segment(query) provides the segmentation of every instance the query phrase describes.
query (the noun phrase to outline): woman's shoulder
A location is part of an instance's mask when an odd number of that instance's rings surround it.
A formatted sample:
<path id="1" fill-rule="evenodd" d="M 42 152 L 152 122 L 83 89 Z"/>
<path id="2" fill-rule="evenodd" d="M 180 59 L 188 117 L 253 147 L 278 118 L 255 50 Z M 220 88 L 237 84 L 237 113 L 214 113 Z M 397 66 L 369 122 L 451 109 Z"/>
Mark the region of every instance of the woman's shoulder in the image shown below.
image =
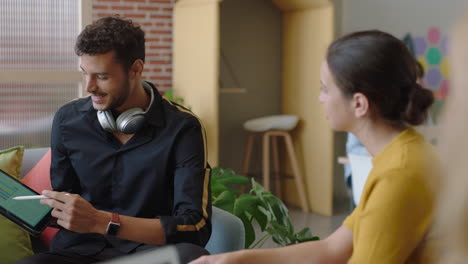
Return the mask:
<path id="1" fill-rule="evenodd" d="M 375 164 L 381 166 L 375 166 L 370 177 L 375 184 L 384 185 L 390 189 L 407 189 L 416 190 L 418 189 L 422 192 L 432 192 L 435 184 L 441 176 L 441 162 L 438 154 L 434 147 L 424 140 L 417 140 L 404 145 L 398 150 L 394 151 L 388 158 L 388 163 Z"/>
<path id="2" fill-rule="evenodd" d="M 418 174 L 418 172 L 425 173 L 430 170 L 439 166 L 440 162 L 438 153 L 434 147 L 420 134 L 412 129 L 409 132 L 401 136 L 398 140 L 393 143 L 375 159 L 374 168 L 381 174 L 394 173 L 398 174 L 404 172 L 411 174 Z"/>

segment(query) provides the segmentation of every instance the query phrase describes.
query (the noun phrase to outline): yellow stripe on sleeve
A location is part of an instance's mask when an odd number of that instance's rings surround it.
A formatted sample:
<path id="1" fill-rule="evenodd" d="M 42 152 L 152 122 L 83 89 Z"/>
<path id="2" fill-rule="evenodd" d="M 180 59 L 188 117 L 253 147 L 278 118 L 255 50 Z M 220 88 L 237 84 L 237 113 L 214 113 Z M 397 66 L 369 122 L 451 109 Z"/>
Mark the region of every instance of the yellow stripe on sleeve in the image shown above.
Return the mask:
<path id="1" fill-rule="evenodd" d="M 193 225 L 177 225 L 177 231 L 198 231 L 206 225 L 206 220 L 208 217 L 207 209 L 209 196 L 209 182 L 211 170 L 207 167 L 207 150 L 206 135 L 205 130 L 201 121 L 195 114 L 177 104 L 175 104 L 166 98 L 163 98 L 172 105 L 176 106 L 178 110 L 183 112 L 188 113 L 196 118 L 199 122 L 203 139 L 204 149 L 204 164 L 205 172 L 203 186 L 202 209 L 203 213 L 203 217 L 197 224 Z"/>

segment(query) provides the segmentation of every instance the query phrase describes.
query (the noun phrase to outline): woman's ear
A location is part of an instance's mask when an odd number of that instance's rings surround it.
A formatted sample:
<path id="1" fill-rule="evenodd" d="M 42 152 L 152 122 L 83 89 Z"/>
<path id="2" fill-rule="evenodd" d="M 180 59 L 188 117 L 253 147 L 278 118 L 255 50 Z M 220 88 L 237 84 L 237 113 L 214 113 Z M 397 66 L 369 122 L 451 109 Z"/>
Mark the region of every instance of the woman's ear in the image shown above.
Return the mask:
<path id="1" fill-rule="evenodd" d="M 368 97 L 361 93 L 356 93 L 353 95 L 352 104 L 352 105 L 354 109 L 354 113 L 356 118 L 361 118 L 366 116 L 369 112 L 369 102 Z"/>
<path id="2" fill-rule="evenodd" d="M 135 60 L 130 69 L 129 76 L 132 79 L 138 76 L 139 77 L 141 77 L 142 71 L 143 73 L 144 64 L 142 60 L 140 59 L 136 59 L 138 60 Z"/>

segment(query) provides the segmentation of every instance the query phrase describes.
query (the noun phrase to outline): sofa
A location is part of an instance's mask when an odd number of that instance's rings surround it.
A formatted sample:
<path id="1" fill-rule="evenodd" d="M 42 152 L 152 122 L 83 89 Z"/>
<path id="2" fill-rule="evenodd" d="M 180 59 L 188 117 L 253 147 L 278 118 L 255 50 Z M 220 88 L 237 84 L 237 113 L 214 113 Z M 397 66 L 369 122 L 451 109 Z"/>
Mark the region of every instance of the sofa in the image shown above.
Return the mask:
<path id="1" fill-rule="evenodd" d="M 237 217 L 223 210 L 216 207 L 212 207 L 212 233 L 210 239 L 205 247 L 211 254 L 215 254 L 239 250 L 244 248 L 245 240 L 245 230 L 242 221 Z M 21 177 L 22 181 L 38 192 L 40 192 L 45 189 L 50 189 L 50 178 L 49 174 L 50 166 L 50 148 L 36 148 L 34 149 L 26 149 L 24 152 Z M 38 238 L 32 238 L 33 250 L 36 252 L 47 250 L 50 241 L 58 230 L 49 226 Z"/>

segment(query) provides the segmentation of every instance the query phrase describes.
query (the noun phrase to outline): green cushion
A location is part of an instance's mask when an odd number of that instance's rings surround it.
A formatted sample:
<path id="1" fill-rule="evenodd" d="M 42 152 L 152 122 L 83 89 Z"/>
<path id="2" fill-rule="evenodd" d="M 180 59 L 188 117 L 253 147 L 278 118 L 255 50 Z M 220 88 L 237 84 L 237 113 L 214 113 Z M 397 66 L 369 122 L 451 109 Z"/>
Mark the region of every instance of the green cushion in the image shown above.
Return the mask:
<path id="1" fill-rule="evenodd" d="M 19 178 L 21 173 L 22 163 L 24 151 L 24 147 L 22 146 L 16 146 L 18 147 L 14 147 L 4 150 L 0 150 L 0 168 L 9 174 L 17 178 Z"/>
<path id="2" fill-rule="evenodd" d="M 29 256 L 33 254 L 30 238 L 28 233 L 17 225 L 0 215 L 0 263 L 12 263 Z M 0 168 L 6 172 L 19 179 L 21 171 L 22 161 L 25 147 L 19 146 L 0 151 Z"/>

